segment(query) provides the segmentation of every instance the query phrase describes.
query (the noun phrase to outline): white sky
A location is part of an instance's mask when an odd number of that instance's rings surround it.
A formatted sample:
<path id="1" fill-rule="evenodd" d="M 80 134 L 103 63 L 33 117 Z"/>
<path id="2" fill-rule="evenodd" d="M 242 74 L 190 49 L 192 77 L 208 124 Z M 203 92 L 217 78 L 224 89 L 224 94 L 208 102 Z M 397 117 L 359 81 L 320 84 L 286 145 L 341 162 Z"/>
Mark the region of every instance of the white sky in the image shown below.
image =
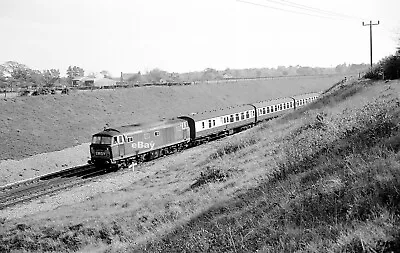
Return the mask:
<path id="1" fill-rule="evenodd" d="M 383 57 L 394 53 L 400 33 L 400 15 L 396 14 L 400 8 L 400 0 L 245 0 L 259 5 L 245 3 L 233 0 L 80 0 L 0 0 L 0 64 L 10 60 L 18 61 L 36 69 L 58 68 L 63 76 L 69 64 L 83 67 L 86 73 L 107 70 L 115 76 L 119 76 L 120 72 L 136 72 L 158 68 L 171 72 L 182 72 L 202 70 L 209 67 L 221 70 L 227 68 L 249 68 L 286 66 L 293 65 L 328 67 L 343 63 L 369 63 L 369 27 L 362 27 L 362 21 L 380 21 L 381 25 L 373 26 L 373 46 L 375 62 Z M 351 18 L 340 16 L 326 18 L 300 14 L 292 12 L 306 12 L 312 15 L 325 15 L 274 3 L 287 3 L 287 1 L 350 16 Z M 260 5 L 290 10 L 284 11 L 266 7 Z"/>

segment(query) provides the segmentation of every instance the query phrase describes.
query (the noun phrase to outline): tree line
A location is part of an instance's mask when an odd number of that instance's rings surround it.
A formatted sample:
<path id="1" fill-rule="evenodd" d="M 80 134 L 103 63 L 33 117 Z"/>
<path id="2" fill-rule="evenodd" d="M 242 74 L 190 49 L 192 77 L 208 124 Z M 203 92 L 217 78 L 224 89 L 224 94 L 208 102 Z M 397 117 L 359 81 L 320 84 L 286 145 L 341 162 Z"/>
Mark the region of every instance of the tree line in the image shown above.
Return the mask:
<path id="1" fill-rule="evenodd" d="M 327 68 L 296 66 L 279 66 L 276 68 L 260 68 L 232 69 L 218 70 L 211 68 L 207 68 L 202 71 L 198 71 L 182 73 L 169 72 L 156 68 L 145 73 L 138 72 L 129 74 L 127 77 L 122 76 L 113 78 L 114 80 L 136 84 L 139 83 L 158 83 L 163 82 L 174 83 L 206 81 L 241 78 L 254 78 L 284 76 L 294 76 L 298 75 L 303 76 L 337 74 L 352 74 L 362 72 L 368 70 L 368 64 L 348 64 L 344 63 L 331 68 Z M 51 88 L 58 84 L 64 86 L 70 86 L 74 77 L 82 77 L 86 74 L 83 68 L 76 66 L 69 66 L 66 71 L 66 77 L 61 77 L 59 69 L 36 70 L 15 61 L 8 61 L 0 65 L 0 88 L 35 88 L 46 87 Z M 112 78 L 108 71 L 104 70 L 99 73 L 104 77 Z M 90 73 L 87 77 L 95 77 L 95 73 Z"/>
<path id="2" fill-rule="evenodd" d="M 145 83 L 174 82 L 192 82 L 201 81 L 220 80 L 234 78 L 257 78 L 283 76 L 307 76 L 320 75 L 343 74 L 357 74 L 368 70 L 368 64 L 348 64 L 344 63 L 331 68 L 308 67 L 298 66 L 279 66 L 276 68 L 259 68 L 237 69 L 232 69 L 228 68 L 224 70 L 218 70 L 211 68 L 207 68 L 202 71 L 198 71 L 183 73 L 170 73 L 157 68 L 143 74 L 140 72 L 131 74 L 122 80 L 123 81 L 138 83 Z"/>
<path id="3" fill-rule="evenodd" d="M 82 68 L 75 66 L 69 66 L 66 72 L 67 76 L 61 78 L 59 69 L 36 70 L 30 68 L 24 64 L 19 63 L 15 61 L 8 61 L 0 65 L 0 88 L 13 88 L 44 87 L 51 88 L 55 86 L 55 84 L 65 85 L 67 86 L 71 83 L 73 78 L 80 76 L 84 76 L 84 71 Z"/>

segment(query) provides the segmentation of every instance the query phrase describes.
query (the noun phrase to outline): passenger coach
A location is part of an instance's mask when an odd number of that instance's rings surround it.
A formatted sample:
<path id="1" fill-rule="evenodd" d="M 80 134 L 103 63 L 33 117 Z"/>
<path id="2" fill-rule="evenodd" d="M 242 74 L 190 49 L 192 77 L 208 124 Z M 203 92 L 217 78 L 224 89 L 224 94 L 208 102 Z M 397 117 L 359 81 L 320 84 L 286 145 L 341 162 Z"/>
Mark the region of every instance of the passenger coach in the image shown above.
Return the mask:
<path id="1" fill-rule="evenodd" d="M 254 105 L 244 105 L 242 106 L 231 107 L 224 109 L 198 113 L 194 113 L 188 116 L 180 116 L 179 118 L 187 121 L 190 129 L 190 136 L 191 140 L 195 140 L 197 142 L 201 142 L 225 135 L 231 134 L 240 130 L 253 126 L 257 122 Z"/>
<path id="2" fill-rule="evenodd" d="M 299 95 L 294 96 L 291 98 L 295 99 L 295 103 L 296 108 L 299 107 L 301 107 L 316 100 L 320 95 L 320 93 L 312 92 L 314 93 L 310 93 Z"/>
<path id="3" fill-rule="evenodd" d="M 293 99 L 289 98 L 280 98 L 282 99 L 277 99 L 258 102 L 253 104 L 255 106 L 257 113 L 258 120 L 256 121 L 261 121 L 272 118 L 276 117 L 291 110 L 294 110 L 295 101 Z"/>

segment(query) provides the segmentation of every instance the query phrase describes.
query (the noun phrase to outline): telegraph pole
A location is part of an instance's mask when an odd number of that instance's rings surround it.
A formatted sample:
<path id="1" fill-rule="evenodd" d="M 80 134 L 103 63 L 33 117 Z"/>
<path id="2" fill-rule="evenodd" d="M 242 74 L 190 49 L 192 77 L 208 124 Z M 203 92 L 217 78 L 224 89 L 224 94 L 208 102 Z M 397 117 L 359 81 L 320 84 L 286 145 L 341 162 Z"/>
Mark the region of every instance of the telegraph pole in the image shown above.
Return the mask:
<path id="1" fill-rule="evenodd" d="M 370 65 L 372 70 L 373 59 L 372 61 L 372 26 L 375 25 L 379 25 L 379 19 L 378 22 L 374 24 L 374 22 L 373 24 L 371 20 L 368 25 L 367 23 L 366 25 L 363 21 L 362 24 L 364 26 L 370 26 Z"/>

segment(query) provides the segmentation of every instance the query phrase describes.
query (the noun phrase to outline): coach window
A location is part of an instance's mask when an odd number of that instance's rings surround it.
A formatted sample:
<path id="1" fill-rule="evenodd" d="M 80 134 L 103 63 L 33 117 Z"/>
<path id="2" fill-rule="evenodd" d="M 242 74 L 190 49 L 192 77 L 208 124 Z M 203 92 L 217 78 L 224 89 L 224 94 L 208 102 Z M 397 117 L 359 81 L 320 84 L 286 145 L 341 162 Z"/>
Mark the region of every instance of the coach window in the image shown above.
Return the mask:
<path id="1" fill-rule="evenodd" d="M 266 106 L 266 112 L 267 114 L 271 112 L 270 111 L 269 105 L 267 108 Z"/>
<path id="2" fill-rule="evenodd" d="M 213 126 L 217 125 L 216 124 L 215 119 L 213 119 Z"/>
<path id="3" fill-rule="evenodd" d="M 282 104 L 279 105 L 280 110 L 282 110 Z"/>
<path id="4" fill-rule="evenodd" d="M 267 109 L 263 108 L 263 114 L 266 114 L 266 110 Z"/>
<path id="5" fill-rule="evenodd" d="M 246 111 L 246 118 L 249 118 L 250 114 L 249 116 L 249 111 Z"/>
<path id="6" fill-rule="evenodd" d="M 230 122 L 234 122 L 234 116 L 232 115 L 230 115 Z"/>
<path id="7" fill-rule="evenodd" d="M 154 137 L 155 135 L 156 137 L 160 135 L 160 132 L 159 131 L 155 131 L 154 133 Z"/>
<path id="8" fill-rule="evenodd" d="M 208 120 L 209 129 L 210 128 L 212 127 L 211 120 Z"/>
<path id="9" fill-rule="evenodd" d="M 241 120 L 244 120 L 245 118 L 244 112 L 242 112 L 241 115 Z"/>
<path id="10" fill-rule="evenodd" d="M 286 109 L 286 103 L 283 104 L 283 109 Z"/>
<path id="11" fill-rule="evenodd" d="M 239 114 L 235 114 L 236 118 L 236 121 L 239 121 Z"/>
<path id="12" fill-rule="evenodd" d="M 274 111 L 276 112 L 278 108 L 278 106 L 276 105 L 274 105 Z"/>
<path id="13" fill-rule="evenodd" d="M 202 123 L 202 127 L 204 130 L 205 126 L 205 123 L 203 121 Z"/>
<path id="14" fill-rule="evenodd" d="M 224 117 L 222 117 L 222 120 L 225 125 L 226 122 L 226 118 Z"/>

